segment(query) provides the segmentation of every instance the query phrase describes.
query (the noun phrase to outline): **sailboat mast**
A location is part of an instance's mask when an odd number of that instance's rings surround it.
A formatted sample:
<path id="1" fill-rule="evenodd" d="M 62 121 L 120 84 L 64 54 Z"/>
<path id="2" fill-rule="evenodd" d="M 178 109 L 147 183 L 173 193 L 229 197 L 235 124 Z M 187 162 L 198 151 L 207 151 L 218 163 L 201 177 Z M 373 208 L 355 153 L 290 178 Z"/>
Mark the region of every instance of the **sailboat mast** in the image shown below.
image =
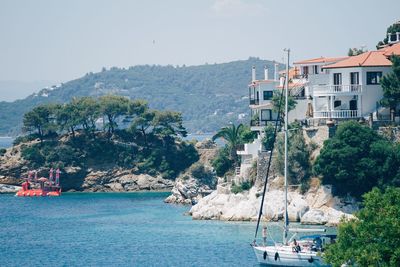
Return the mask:
<path id="1" fill-rule="evenodd" d="M 284 177 L 285 199 L 284 231 L 283 244 L 287 244 L 288 225 L 289 223 L 288 218 L 288 214 L 287 210 L 288 206 L 287 202 L 288 194 L 288 183 L 287 179 L 288 163 L 288 95 L 289 73 L 289 61 L 290 49 L 286 49 L 283 51 L 287 52 L 286 74 L 285 81 L 285 109 L 284 130 Z"/>

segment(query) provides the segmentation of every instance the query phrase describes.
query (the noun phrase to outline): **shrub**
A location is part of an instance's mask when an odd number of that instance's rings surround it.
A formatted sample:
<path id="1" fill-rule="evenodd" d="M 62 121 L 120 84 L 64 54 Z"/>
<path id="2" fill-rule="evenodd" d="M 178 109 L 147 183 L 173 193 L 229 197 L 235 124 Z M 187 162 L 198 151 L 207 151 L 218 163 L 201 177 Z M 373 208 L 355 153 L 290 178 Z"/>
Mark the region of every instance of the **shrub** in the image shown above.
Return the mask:
<path id="1" fill-rule="evenodd" d="M 2 156 L 6 153 L 6 149 L 2 148 L 0 150 L 0 156 Z"/>
<path id="2" fill-rule="evenodd" d="M 39 167 L 45 163 L 45 157 L 41 154 L 40 147 L 37 145 L 33 145 L 31 146 L 27 146 L 23 148 L 22 147 L 21 153 L 22 157 L 26 160 L 30 161 L 33 168 L 34 167 Z"/>
<path id="3" fill-rule="evenodd" d="M 354 121 L 350 121 L 339 126 L 334 137 L 326 141 L 316 161 L 314 168 L 315 173 L 322 176 L 322 182 L 325 184 L 330 184 L 334 185 L 336 194 L 341 195 L 345 195 L 349 192 L 352 196 L 359 197 L 364 193 L 369 191 L 375 186 L 382 188 L 388 185 L 400 186 L 400 145 L 394 145 L 380 136 L 373 130 Z"/>
<path id="4" fill-rule="evenodd" d="M 18 137 L 14 139 L 13 144 L 14 146 L 18 145 L 22 143 L 26 143 L 33 140 L 37 139 L 40 137 L 36 134 L 29 134 L 31 135 L 18 136 Z"/>
<path id="5" fill-rule="evenodd" d="M 244 191 L 249 190 L 252 186 L 251 182 L 250 181 L 246 181 L 241 184 L 241 189 Z"/>
<path id="6" fill-rule="evenodd" d="M 226 147 L 223 148 L 219 149 L 218 153 L 216 157 L 212 162 L 212 165 L 214 169 L 216 172 L 217 176 L 222 177 L 230 170 L 233 168 L 234 161 L 229 158 L 229 149 Z"/>
<path id="7" fill-rule="evenodd" d="M 243 192 L 243 190 L 241 186 L 239 185 L 232 184 L 231 191 L 232 193 L 237 194 Z"/>
<path id="8" fill-rule="evenodd" d="M 212 186 L 215 184 L 216 180 L 214 175 L 212 171 L 206 168 L 202 163 L 198 162 L 194 164 L 190 167 L 190 169 L 191 175 L 201 183 L 204 184 Z"/>
<path id="9" fill-rule="evenodd" d="M 232 182 L 231 192 L 235 194 L 240 193 L 244 191 L 245 191 L 249 190 L 252 186 L 251 182 L 247 181 L 246 181 L 242 183 L 238 185 L 237 185 L 233 183 Z"/>
<path id="10" fill-rule="evenodd" d="M 265 128 L 264 130 L 265 134 L 264 138 L 262 140 L 262 144 L 264 148 L 266 151 L 270 151 L 272 149 L 274 142 L 274 126 L 273 126 L 270 124 L 268 124 Z"/>
<path id="11" fill-rule="evenodd" d="M 242 131 L 240 133 L 241 142 L 244 143 L 250 143 L 254 141 L 257 137 L 257 133 L 251 130 L 249 126 L 244 126 L 242 129 Z"/>

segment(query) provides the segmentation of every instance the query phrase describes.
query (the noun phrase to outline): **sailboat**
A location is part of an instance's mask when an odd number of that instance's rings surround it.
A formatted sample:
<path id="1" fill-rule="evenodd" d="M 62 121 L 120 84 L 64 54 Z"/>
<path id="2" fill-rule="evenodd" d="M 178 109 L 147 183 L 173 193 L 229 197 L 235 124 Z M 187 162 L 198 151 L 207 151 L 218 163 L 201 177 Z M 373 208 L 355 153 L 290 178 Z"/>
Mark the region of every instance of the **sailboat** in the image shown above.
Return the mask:
<path id="1" fill-rule="evenodd" d="M 287 156 L 288 138 L 288 101 L 289 61 L 290 49 L 284 49 L 287 54 L 287 58 L 285 84 L 285 124 L 284 128 L 285 138 L 285 154 L 284 159 L 285 165 L 284 172 L 285 182 L 284 180 L 285 207 L 285 211 L 283 231 L 283 243 L 276 242 L 272 245 L 266 245 L 267 228 L 263 228 L 263 236 L 264 242 L 261 244 L 257 244 L 256 240 L 262 214 L 271 162 L 273 147 L 271 150 L 267 169 L 267 173 L 264 184 L 262 197 L 254 240 L 251 245 L 260 264 L 271 266 L 330 266 L 323 262 L 322 256 L 323 248 L 322 246 L 325 241 L 331 242 L 335 239 L 336 235 L 316 234 L 302 237 L 296 240 L 297 234 L 303 232 L 325 232 L 325 229 L 315 229 L 289 228 L 289 224 L 287 208 L 288 206 L 287 197 L 288 193 L 287 170 L 288 160 Z M 279 118 L 281 109 L 281 104 L 278 111 L 278 117 L 275 122 L 274 139 L 276 138 Z M 292 233 L 292 235 L 288 240 L 288 233 Z M 282 103 L 283 94 L 281 94 L 281 99 L 280 103 Z"/>

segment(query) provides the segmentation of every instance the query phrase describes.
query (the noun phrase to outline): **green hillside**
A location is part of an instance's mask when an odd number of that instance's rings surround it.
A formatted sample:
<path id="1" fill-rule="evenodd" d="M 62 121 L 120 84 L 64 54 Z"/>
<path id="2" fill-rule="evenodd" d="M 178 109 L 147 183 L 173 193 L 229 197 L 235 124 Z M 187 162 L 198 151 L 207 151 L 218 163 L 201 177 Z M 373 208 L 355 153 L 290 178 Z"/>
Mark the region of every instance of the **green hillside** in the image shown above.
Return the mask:
<path id="1" fill-rule="evenodd" d="M 268 67 L 270 77 L 272 77 L 274 62 L 250 57 L 248 60 L 237 61 L 220 64 L 209 64 L 198 66 L 182 67 L 149 65 L 129 67 L 128 69 L 114 67 L 108 70 L 104 70 L 98 73 L 89 73 L 78 79 L 64 83 L 60 86 L 49 89 L 43 89 L 38 93 L 21 100 L 10 102 L 0 102 L 0 135 L 16 135 L 21 131 L 22 119 L 23 114 L 39 104 L 53 102 L 61 103 L 69 101 L 74 96 L 98 96 L 108 94 L 114 94 L 127 96 L 133 99 L 147 99 L 151 108 L 162 110 L 173 110 L 182 112 L 185 126 L 190 133 L 203 132 L 213 132 L 230 122 L 239 123 L 238 115 L 244 112 L 247 116 L 239 122 L 245 123 L 249 120 L 248 115 L 248 95 L 247 86 L 251 78 L 251 66 L 257 66 L 257 78 L 262 78 L 264 65 Z M 283 69 L 282 64 L 279 69 Z"/>

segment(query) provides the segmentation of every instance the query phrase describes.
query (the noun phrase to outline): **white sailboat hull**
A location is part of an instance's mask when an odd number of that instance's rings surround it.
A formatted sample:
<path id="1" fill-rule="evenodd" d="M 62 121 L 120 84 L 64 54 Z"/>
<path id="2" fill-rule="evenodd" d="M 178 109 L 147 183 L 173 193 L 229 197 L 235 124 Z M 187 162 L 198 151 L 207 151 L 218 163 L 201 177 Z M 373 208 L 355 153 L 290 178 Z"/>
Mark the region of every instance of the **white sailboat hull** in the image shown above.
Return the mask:
<path id="1" fill-rule="evenodd" d="M 258 262 L 261 264 L 269 266 L 331 266 L 323 262 L 321 256 L 317 256 L 317 252 L 313 252 L 309 251 L 305 252 L 296 252 L 292 251 L 292 247 L 288 246 L 253 246 L 253 249 L 256 255 Z"/>

